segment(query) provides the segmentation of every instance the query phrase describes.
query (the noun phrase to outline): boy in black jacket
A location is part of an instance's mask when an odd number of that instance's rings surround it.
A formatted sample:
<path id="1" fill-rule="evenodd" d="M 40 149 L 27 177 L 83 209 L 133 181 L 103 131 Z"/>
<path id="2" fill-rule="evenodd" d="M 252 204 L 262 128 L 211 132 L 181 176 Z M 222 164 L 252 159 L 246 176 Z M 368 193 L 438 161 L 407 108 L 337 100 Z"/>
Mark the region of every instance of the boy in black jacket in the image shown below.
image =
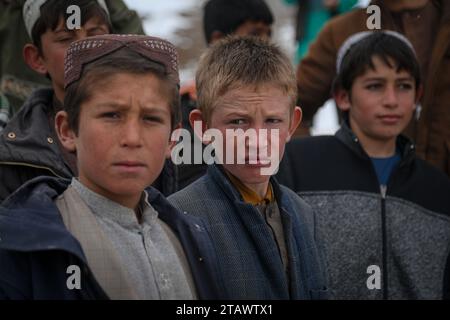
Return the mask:
<path id="1" fill-rule="evenodd" d="M 280 182 L 297 192 L 315 209 L 325 248 L 334 296 L 339 299 L 441 299 L 448 285 L 443 282 L 450 269 L 446 265 L 450 243 L 450 180 L 443 174 L 415 156 L 413 143 L 400 134 L 412 117 L 421 93 L 421 85 L 419 67 L 411 44 L 401 34 L 390 32 L 364 32 L 351 37 L 342 45 L 338 56 L 334 95 L 337 104 L 344 113 L 344 123 L 335 136 L 315 137 L 292 141 L 287 150 L 278 175 Z"/>

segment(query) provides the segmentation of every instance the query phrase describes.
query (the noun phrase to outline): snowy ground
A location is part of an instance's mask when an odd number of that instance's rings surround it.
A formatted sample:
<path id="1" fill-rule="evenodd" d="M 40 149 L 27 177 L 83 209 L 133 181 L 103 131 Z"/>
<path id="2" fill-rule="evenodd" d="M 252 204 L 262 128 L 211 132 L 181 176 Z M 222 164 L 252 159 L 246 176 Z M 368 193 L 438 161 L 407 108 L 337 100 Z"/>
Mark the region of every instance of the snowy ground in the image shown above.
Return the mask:
<path id="1" fill-rule="evenodd" d="M 144 28 L 147 34 L 149 34 L 167 39 L 175 43 L 180 42 L 175 32 L 180 29 L 188 28 L 191 23 L 190 17 L 187 17 L 180 14 L 181 13 L 198 9 L 199 11 L 204 0 L 125 0 L 125 1 L 129 7 L 137 11 L 141 16 L 145 18 L 144 23 Z"/>
<path id="2" fill-rule="evenodd" d="M 193 78 L 196 64 L 196 60 L 204 46 L 203 34 L 201 28 L 201 9 L 205 0 L 125 0 L 128 6 L 137 11 L 144 21 L 144 28 L 147 34 L 164 38 L 172 42 L 178 47 L 181 54 L 181 65 L 180 76 L 182 83 Z M 283 5 L 283 0 L 266 0 L 274 13 L 276 22 L 274 27 L 273 40 L 289 55 L 293 57 L 295 46 L 293 41 L 294 37 L 294 13 L 291 9 Z M 316 135 L 325 134 L 332 134 L 336 131 L 338 127 L 336 110 L 332 101 L 329 101 L 320 109 L 315 118 L 313 124 L 312 134 Z M 361 5 L 366 6 L 369 0 L 360 0 Z"/>

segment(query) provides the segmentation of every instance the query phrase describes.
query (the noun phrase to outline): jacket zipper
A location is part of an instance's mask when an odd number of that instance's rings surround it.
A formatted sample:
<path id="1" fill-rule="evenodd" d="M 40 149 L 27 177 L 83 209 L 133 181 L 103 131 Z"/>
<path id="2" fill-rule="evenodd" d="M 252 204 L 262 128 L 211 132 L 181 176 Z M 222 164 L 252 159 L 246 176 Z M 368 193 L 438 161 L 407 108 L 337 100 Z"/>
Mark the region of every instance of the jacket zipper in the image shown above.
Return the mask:
<path id="1" fill-rule="evenodd" d="M 382 230 L 382 270 L 383 296 L 383 300 L 387 300 L 389 295 L 388 288 L 388 267 L 387 258 L 388 260 L 387 253 L 387 239 L 386 210 L 385 208 L 386 204 L 386 200 L 387 186 L 381 184 L 380 188 L 381 194 L 381 208 Z"/>

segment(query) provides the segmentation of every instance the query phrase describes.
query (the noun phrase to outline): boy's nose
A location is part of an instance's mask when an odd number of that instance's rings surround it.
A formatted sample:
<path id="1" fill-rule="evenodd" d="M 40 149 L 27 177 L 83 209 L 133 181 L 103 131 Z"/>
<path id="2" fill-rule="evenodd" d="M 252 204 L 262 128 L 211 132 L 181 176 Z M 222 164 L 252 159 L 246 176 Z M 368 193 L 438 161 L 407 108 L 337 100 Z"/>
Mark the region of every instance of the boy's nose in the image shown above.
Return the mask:
<path id="1" fill-rule="evenodd" d="M 260 126 L 255 126 L 251 129 L 255 130 L 255 135 L 254 139 L 246 139 L 245 144 L 246 142 L 246 147 L 250 149 L 248 150 L 253 150 L 257 151 L 261 149 L 267 148 L 270 143 L 270 130 L 269 130 L 262 125 Z"/>
<path id="2" fill-rule="evenodd" d="M 142 146 L 142 137 L 141 132 L 138 121 L 132 121 L 130 120 L 125 123 L 122 128 L 120 137 L 121 141 L 121 143 L 120 143 L 122 147 L 134 148 L 138 148 Z"/>
<path id="3" fill-rule="evenodd" d="M 88 29 L 85 29 L 82 25 L 79 30 L 78 28 L 75 33 L 76 37 L 76 40 L 81 40 L 87 38 L 89 36 L 87 30 Z"/>
<path id="4" fill-rule="evenodd" d="M 386 107 L 390 107 L 391 108 L 396 107 L 398 102 L 397 99 L 397 95 L 396 91 L 394 87 L 388 86 L 385 91 L 384 97 L 384 101 L 383 102 Z"/>
<path id="5" fill-rule="evenodd" d="M 79 40 L 81 40 L 87 37 L 87 33 L 85 29 L 82 27 L 79 29 L 75 30 L 75 37 L 76 41 Z"/>

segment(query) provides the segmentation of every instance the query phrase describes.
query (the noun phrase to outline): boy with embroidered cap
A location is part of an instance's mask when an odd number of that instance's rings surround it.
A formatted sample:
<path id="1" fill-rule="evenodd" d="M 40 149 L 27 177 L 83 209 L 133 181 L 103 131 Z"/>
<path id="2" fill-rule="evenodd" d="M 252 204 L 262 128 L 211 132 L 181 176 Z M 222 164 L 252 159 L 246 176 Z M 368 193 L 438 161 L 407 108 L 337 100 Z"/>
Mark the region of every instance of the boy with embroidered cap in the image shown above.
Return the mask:
<path id="1" fill-rule="evenodd" d="M 219 261 L 222 277 L 226 279 L 224 292 L 229 299 L 319 299 L 327 296 L 325 277 L 315 240 L 314 215 L 309 206 L 293 192 L 277 183 L 271 176 L 278 166 L 278 160 L 282 157 L 285 143 L 289 140 L 301 120 L 301 110 L 295 104 L 297 90 L 294 71 L 289 59 L 275 46 L 259 38 L 245 37 L 229 37 L 210 47 L 201 59 L 196 75 L 199 109 L 190 113 L 191 124 L 195 130 L 199 122 L 201 129 L 216 133 L 213 145 L 220 162 L 209 166 L 205 175 L 184 189 L 169 197 L 171 204 L 190 215 L 206 218 L 214 246 L 220 252 Z M 247 140 L 246 134 L 254 131 L 259 137 Z M 241 154 L 239 146 L 245 146 Z M 245 142 L 239 142 L 244 137 Z"/>
<path id="2" fill-rule="evenodd" d="M 450 266 L 446 262 L 449 256 L 450 234 L 450 181 L 442 172 L 416 157 L 414 143 L 401 134 L 410 121 L 420 97 L 422 89 L 419 67 L 412 45 L 404 36 L 392 31 L 358 33 L 349 38 L 340 49 L 337 60 L 337 75 L 334 86 L 334 97 L 338 106 L 343 112 L 344 123 L 335 135 L 294 140 L 288 146 L 278 175 L 279 181 L 297 192 L 312 206 L 317 215 L 317 228 L 322 236 L 331 279 L 330 286 L 336 299 L 442 299 L 449 288 Z"/>
<path id="3" fill-rule="evenodd" d="M 43 77 L 47 77 L 51 80 L 52 88 L 47 88 L 36 90 L 10 122 L 0 137 L 0 203 L 25 182 L 35 177 L 42 175 L 70 178 L 77 175 L 76 154 L 67 151 L 62 147 L 57 137 L 54 127 L 55 114 L 61 109 L 64 96 L 64 56 L 68 47 L 72 42 L 91 36 L 105 34 L 113 32 L 113 28 L 110 23 L 110 15 L 104 0 L 27 0 L 23 6 L 23 17 L 26 28 L 32 43 L 25 44 L 23 51 L 24 59 L 31 69 Z M 165 194 L 173 192 L 175 176 L 171 166 L 167 165 L 157 183 L 157 188 Z M 67 8 L 72 5 L 76 5 L 80 8 L 81 20 L 81 25 L 79 29 L 69 30 L 66 23 L 71 14 L 66 13 Z"/>
<path id="4" fill-rule="evenodd" d="M 25 184 L 4 203 L 6 209 L 0 216 L 0 297 L 16 299 L 70 299 L 101 298 L 124 299 L 185 299 L 218 297 L 220 281 L 215 278 L 215 259 L 208 235 L 203 229 L 201 220 L 180 214 L 153 188 L 143 190 L 157 178 L 171 149 L 170 136 L 179 121 L 179 86 L 177 56 L 173 44 L 159 38 L 131 35 L 105 35 L 88 38 L 74 43 L 68 49 L 65 61 L 65 91 L 64 110 L 57 113 L 56 124 L 58 135 L 64 148 L 77 154 L 78 177 L 70 181 L 47 177 L 40 177 Z"/>

